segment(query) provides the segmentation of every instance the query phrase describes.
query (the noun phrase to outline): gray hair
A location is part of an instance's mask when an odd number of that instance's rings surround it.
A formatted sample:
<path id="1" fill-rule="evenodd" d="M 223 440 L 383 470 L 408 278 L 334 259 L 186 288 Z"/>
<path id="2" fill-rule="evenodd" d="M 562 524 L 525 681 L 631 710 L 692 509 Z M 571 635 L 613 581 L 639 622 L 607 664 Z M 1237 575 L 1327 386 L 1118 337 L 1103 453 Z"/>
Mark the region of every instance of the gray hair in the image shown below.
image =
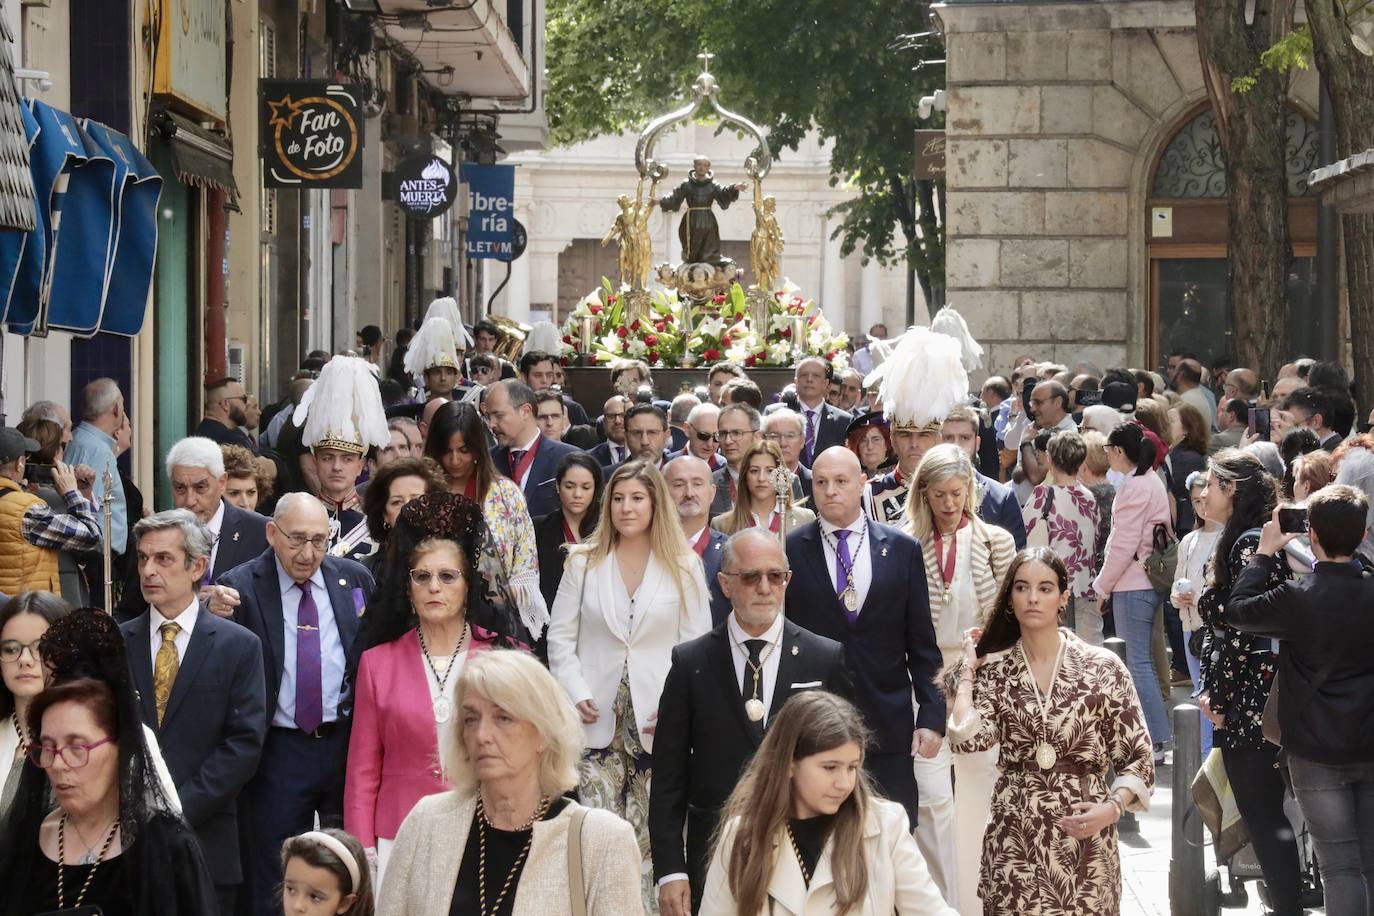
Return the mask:
<path id="1" fill-rule="evenodd" d="M 118 385 L 112 378 L 99 378 L 85 385 L 82 394 L 82 416 L 84 420 L 93 420 L 105 415 L 114 409 L 121 395 Z"/>
<path id="2" fill-rule="evenodd" d="M 794 423 L 798 431 L 804 434 L 805 426 L 804 420 L 800 414 L 788 408 L 783 407 L 766 414 L 763 418 L 762 424 L 765 432 L 769 431 L 781 421 Z"/>
<path id="3" fill-rule="evenodd" d="M 791 569 L 786 553 L 778 539 L 777 535 L 764 528 L 756 526 L 742 529 L 729 537 L 723 547 L 721 565 L 721 570 L 733 570 L 735 565 L 737 545 L 747 540 L 760 540 L 776 545 L 783 555 L 783 569 Z"/>
<path id="4" fill-rule="evenodd" d="M 218 444 L 206 437 L 193 436 L 180 440 L 173 445 L 166 456 L 166 471 L 170 479 L 174 467 L 200 468 L 209 471 L 216 479 L 225 475 L 225 468 L 222 450 Z"/>
<path id="5" fill-rule="evenodd" d="M 156 531 L 176 529 L 181 531 L 188 566 L 198 558 L 209 557 L 216 539 L 209 528 L 200 522 L 191 511 L 184 509 L 173 509 L 156 513 L 142 519 L 133 527 L 133 535 L 140 541 L 145 534 Z"/>
<path id="6" fill-rule="evenodd" d="M 669 418 L 671 424 L 682 424 L 688 421 L 693 410 L 702 403 L 694 394 L 684 393 L 675 397 L 671 403 Z"/>
<path id="7" fill-rule="evenodd" d="M 699 403 L 692 409 L 687 418 L 687 423 L 694 426 L 707 416 L 718 418 L 721 409 L 716 405 L 712 403 Z"/>
<path id="8" fill-rule="evenodd" d="M 313 507 L 327 514 L 323 503 L 310 493 L 297 491 L 285 494 L 280 497 L 274 509 L 272 521 L 279 526 L 284 517 L 299 506 L 304 508 Z"/>
<path id="9" fill-rule="evenodd" d="M 28 420 L 45 420 L 65 425 L 64 409 L 58 402 L 50 400 L 41 400 L 35 402 L 25 409 L 21 419 Z"/>

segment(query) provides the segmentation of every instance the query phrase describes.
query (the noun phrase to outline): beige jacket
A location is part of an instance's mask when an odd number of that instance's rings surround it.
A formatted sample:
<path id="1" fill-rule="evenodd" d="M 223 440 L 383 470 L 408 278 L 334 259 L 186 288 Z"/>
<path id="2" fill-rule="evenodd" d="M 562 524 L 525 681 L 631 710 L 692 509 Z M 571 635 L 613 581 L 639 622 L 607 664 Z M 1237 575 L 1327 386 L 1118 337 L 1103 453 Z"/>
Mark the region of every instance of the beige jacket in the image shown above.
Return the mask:
<path id="1" fill-rule="evenodd" d="M 402 823 L 389 859 L 378 900 L 377 916 L 447 916 L 475 811 L 475 796 L 452 791 L 422 798 Z M 643 916 L 640 884 L 641 860 L 633 827 L 610 812 L 590 808 L 582 827 L 582 856 L 587 916 Z M 554 819 L 535 823 L 533 843 L 515 890 L 513 916 L 543 916 L 554 912 L 570 913 L 568 862 L 568 830 L 570 815 L 580 806 L 571 801 Z"/>
<path id="2" fill-rule="evenodd" d="M 898 804 L 878 798 L 872 798 L 863 836 L 864 856 L 868 871 L 868 893 L 859 909 L 850 912 L 854 916 L 958 916 L 958 912 L 947 905 L 938 890 L 911 833 L 905 810 Z M 758 916 L 830 916 L 836 911 L 829 841 L 821 852 L 810 887 L 806 885 L 798 862 L 784 833 L 775 842 L 775 862 L 769 883 L 767 904 Z M 726 861 L 737 824 L 728 827 L 710 863 L 699 916 L 755 916 L 739 913 L 728 882 Z"/>

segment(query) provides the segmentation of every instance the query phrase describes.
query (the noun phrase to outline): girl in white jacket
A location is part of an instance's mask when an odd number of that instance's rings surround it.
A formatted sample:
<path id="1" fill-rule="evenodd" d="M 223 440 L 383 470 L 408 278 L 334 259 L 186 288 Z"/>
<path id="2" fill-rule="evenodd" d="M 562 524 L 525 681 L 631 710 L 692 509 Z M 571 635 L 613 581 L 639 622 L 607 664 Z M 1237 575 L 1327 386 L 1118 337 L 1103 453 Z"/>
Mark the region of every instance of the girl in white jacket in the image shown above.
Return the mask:
<path id="1" fill-rule="evenodd" d="M 871 916 L 958 916 L 940 896 L 914 840 L 903 807 L 875 795 L 862 768 L 868 733 L 857 710 L 848 701 L 815 689 L 791 697 L 771 724 L 759 749 L 731 797 L 708 873 L 699 916 L 814 916 L 840 914 Z"/>

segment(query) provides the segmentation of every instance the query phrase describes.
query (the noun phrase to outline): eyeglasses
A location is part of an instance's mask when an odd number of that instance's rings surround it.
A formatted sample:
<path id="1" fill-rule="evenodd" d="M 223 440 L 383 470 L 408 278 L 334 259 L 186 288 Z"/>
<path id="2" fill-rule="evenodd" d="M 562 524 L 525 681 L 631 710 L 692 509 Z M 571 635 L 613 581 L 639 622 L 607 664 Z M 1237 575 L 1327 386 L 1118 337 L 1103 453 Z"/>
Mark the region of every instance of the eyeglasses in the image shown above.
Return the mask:
<path id="1" fill-rule="evenodd" d="M 40 647 L 40 639 L 29 643 L 24 643 L 14 640 L 6 640 L 0 643 L 0 661 L 11 663 L 18 661 L 26 649 L 35 662 L 41 662 Z"/>
<path id="2" fill-rule="evenodd" d="M 409 578 L 413 585 L 424 588 L 429 586 L 436 576 L 438 580 L 443 586 L 452 586 L 463 579 L 463 574 L 460 570 L 452 569 L 443 569 L 435 573 L 428 570 L 410 570 Z"/>
<path id="3" fill-rule="evenodd" d="M 28 747 L 27 754 L 30 760 L 37 766 L 44 769 L 50 768 L 59 756 L 69 768 L 81 768 L 88 764 L 91 750 L 115 741 L 115 737 L 107 737 L 99 741 L 87 744 L 72 744 L 60 747 L 41 744 L 33 744 Z"/>
<path id="4" fill-rule="evenodd" d="M 738 578 L 747 587 L 757 587 L 765 576 L 772 587 L 780 587 L 789 582 L 792 574 L 791 570 L 771 570 L 767 571 L 726 572 L 722 574 Z"/>
<path id="5" fill-rule="evenodd" d="M 768 441 L 794 441 L 802 438 L 802 434 L 796 432 L 782 433 L 771 432 L 764 434 L 763 438 Z"/>
<path id="6" fill-rule="evenodd" d="M 329 541 L 326 535 L 318 535 L 311 537 L 297 533 L 285 534 L 287 542 L 293 550 L 300 550 L 308 544 L 313 549 L 321 552 L 327 549 Z"/>
<path id="7" fill-rule="evenodd" d="M 744 429 L 742 430 L 720 430 L 718 434 L 718 439 L 723 441 L 741 438 L 753 435 L 755 431 L 750 429 Z"/>
<path id="8" fill-rule="evenodd" d="M 694 430 L 694 435 L 697 440 L 704 443 L 709 442 L 714 442 L 719 440 L 719 436 L 714 433 L 707 433 Z"/>

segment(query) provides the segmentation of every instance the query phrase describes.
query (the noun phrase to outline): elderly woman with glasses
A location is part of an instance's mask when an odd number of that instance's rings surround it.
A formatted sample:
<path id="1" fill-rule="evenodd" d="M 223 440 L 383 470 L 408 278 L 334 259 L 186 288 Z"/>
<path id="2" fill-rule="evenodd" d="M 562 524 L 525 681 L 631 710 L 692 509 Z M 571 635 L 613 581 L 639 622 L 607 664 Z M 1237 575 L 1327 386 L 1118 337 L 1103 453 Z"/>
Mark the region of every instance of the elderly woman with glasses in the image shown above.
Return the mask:
<path id="1" fill-rule="evenodd" d="M 584 807 L 565 795 L 577 784 L 582 735 L 577 712 L 551 674 L 528 653 L 499 649 L 468 660 L 458 677 L 454 694 L 455 718 L 443 731 L 440 744 L 443 772 L 454 789 L 421 799 L 401 825 L 379 897 L 379 916 L 446 916 L 452 912 L 524 916 L 557 912 L 582 912 L 590 916 L 629 916 L 642 913 L 639 878 L 641 859 L 632 827 L 609 811 Z"/>
<path id="2" fill-rule="evenodd" d="M 476 622 L 488 616 L 476 557 L 486 532 L 479 506 L 462 496 L 430 492 L 407 502 L 399 511 L 389 539 L 393 560 L 366 616 L 360 640 L 363 649 L 356 676 L 356 696 L 344 795 L 344 827 L 361 841 L 382 874 L 401 822 L 420 799 L 448 788 L 438 766 L 438 731 L 455 718 L 454 693 L 458 677 L 470 658 L 492 647 L 499 635 Z"/>
<path id="3" fill-rule="evenodd" d="M 194 833 L 180 815 L 159 773 L 159 757 L 147 738 L 136 693 L 131 683 L 123 638 L 114 619 L 99 610 L 83 609 L 58 618 L 42 637 L 40 650 L 53 680 L 27 707 L 28 761 L 0 840 L 0 912 L 18 914 L 57 912 L 130 916 L 148 913 L 201 916 L 217 911 L 213 886 Z"/>

